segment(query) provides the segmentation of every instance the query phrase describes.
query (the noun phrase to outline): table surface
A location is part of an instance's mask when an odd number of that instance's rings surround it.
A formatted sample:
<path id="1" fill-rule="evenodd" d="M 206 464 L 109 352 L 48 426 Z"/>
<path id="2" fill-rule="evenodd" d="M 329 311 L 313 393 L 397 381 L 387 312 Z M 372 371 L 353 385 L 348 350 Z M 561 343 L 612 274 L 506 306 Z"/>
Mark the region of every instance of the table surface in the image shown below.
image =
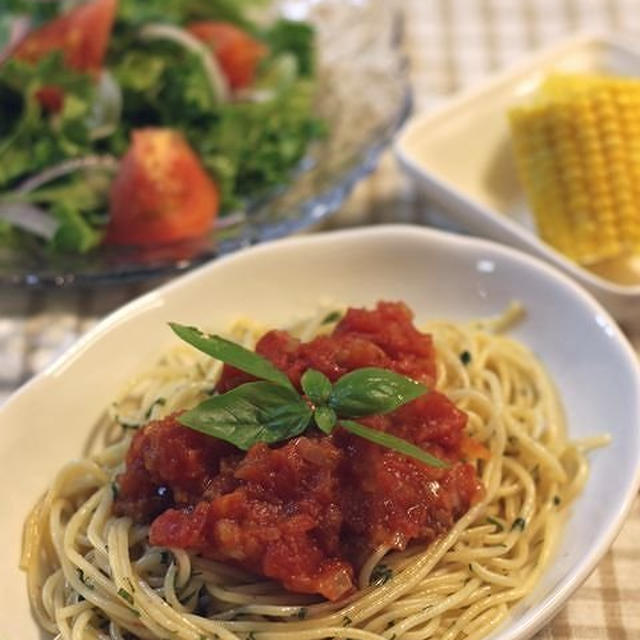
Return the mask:
<path id="1" fill-rule="evenodd" d="M 410 61 L 417 110 L 430 109 L 452 93 L 475 84 L 490 72 L 510 64 L 532 51 L 577 31 L 612 30 L 640 37 L 640 0 L 401 0 L 410 19 L 406 21 L 406 47 Z M 106 314 L 155 285 L 156 281 L 123 287 L 78 291 L 48 291 L 42 292 L 0 291 L 0 404 L 17 388 L 64 351 L 82 334 Z M 536 640 L 640 639 L 640 502 L 637 498 L 628 520 L 612 548 L 591 576 L 551 623 L 536 636 Z M 434 209 L 400 174 L 388 153 L 371 177 L 361 183 L 341 210 L 322 228 L 335 228 L 394 221 L 424 224 L 430 220 Z M 629 338 L 640 355 L 640 332 L 626 331 Z"/>

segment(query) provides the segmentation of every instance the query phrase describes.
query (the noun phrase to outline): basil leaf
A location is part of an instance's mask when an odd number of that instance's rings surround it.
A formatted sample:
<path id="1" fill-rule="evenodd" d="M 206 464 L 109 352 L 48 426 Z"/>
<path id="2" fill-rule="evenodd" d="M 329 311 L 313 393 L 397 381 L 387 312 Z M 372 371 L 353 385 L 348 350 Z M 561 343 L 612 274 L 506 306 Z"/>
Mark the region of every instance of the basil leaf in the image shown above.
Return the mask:
<path id="1" fill-rule="evenodd" d="M 313 369 L 309 369 L 301 376 L 301 385 L 303 390 L 314 405 L 325 405 L 329 399 L 332 389 L 332 385 L 329 379 L 321 372 Z"/>
<path id="2" fill-rule="evenodd" d="M 325 406 L 320 406 L 315 411 L 313 416 L 316 424 L 320 430 L 327 434 L 332 432 L 337 420 L 337 417 L 335 411 L 329 407 Z"/>
<path id="3" fill-rule="evenodd" d="M 449 468 L 450 465 L 406 440 L 399 438 L 388 433 L 369 428 L 359 423 L 348 420 L 341 420 L 339 425 L 346 430 L 362 438 L 417 460 L 429 466 L 440 468 Z"/>
<path id="4" fill-rule="evenodd" d="M 293 386 L 287 376 L 267 359 L 252 351 L 219 336 L 206 334 L 196 328 L 175 323 L 168 323 L 176 335 L 199 350 L 221 361 L 258 378 L 293 389 Z"/>
<path id="5" fill-rule="evenodd" d="M 271 382 L 254 382 L 241 385 L 226 393 L 209 398 L 193 409 L 180 415 L 178 419 L 182 425 L 231 443 L 243 450 L 247 450 L 257 442 L 273 443 L 288 439 L 298 435 L 306 429 L 311 419 L 312 410 L 296 391 Z"/>
<path id="6" fill-rule="evenodd" d="M 387 413 L 405 404 L 427 392 L 426 387 L 418 382 L 394 372 L 372 367 L 357 369 L 344 375 L 334 384 L 328 404 L 341 416 L 352 418 L 362 417 L 375 414 Z"/>

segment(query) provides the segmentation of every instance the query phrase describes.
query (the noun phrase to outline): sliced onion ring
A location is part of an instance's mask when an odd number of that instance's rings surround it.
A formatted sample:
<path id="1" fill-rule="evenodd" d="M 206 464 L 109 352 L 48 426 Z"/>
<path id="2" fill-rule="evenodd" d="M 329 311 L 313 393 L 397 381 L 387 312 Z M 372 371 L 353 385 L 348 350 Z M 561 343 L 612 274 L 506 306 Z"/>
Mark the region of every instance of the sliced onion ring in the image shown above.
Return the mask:
<path id="1" fill-rule="evenodd" d="M 160 39 L 169 40 L 181 46 L 200 57 L 212 91 L 215 98 L 221 102 L 228 102 L 230 93 L 229 84 L 213 52 L 203 43 L 187 31 L 172 25 L 156 23 L 146 25 L 140 30 L 139 35 L 143 40 Z"/>
<path id="2" fill-rule="evenodd" d="M 103 70 L 100 75 L 99 81 L 97 85 L 96 98 L 92 107 L 91 115 L 89 121 L 91 139 L 94 140 L 109 136 L 117 129 L 121 117 L 123 105 L 123 100 L 121 88 L 110 71 Z"/>
<path id="3" fill-rule="evenodd" d="M 0 220 L 7 222 L 14 226 L 22 229 L 47 240 L 51 240 L 55 234 L 59 224 L 55 217 L 35 206 L 27 203 L 0 203 Z"/>
<path id="4" fill-rule="evenodd" d="M 36 189 L 47 183 L 66 175 L 82 170 L 88 170 L 101 169 L 116 173 L 119 167 L 119 162 L 114 156 L 108 155 L 99 156 L 89 156 L 67 160 L 57 165 L 45 169 L 40 173 L 28 178 L 15 188 L 17 193 L 27 193 Z"/>
<path id="5" fill-rule="evenodd" d="M 1 64 L 10 57 L 14 50 L 26 36 L 29 32 L 31 28 L 30 19 L 26 16 L 20 16 L 14 19 L 9 18 L 11 21 L 9 38 L 6 46 L 2 49 L 0 49 L 0 64 Z"/>

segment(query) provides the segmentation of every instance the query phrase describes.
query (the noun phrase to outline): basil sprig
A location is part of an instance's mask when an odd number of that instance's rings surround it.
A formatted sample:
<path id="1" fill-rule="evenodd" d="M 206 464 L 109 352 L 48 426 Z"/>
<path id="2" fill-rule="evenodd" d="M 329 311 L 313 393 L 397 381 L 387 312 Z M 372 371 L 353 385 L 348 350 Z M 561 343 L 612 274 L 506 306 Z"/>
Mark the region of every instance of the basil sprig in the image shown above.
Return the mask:
<path id="1" fill-rule="evenodd" d="M 216 335 L 208 335 L 193 327 L 170 323 L 172 330 L 181 338 L 201 351 L 261 380 L 240 385 L 228 392 L 212 396 L 193 409 L 180 415 L 179 421 L 185 426 L 226 441 L 245 451 L 258 442 L 274 443 L 289 439 L 303 433 L 313 421 L 321 431 L 329 435 L 337 425 L 355 435 L 434 467 L 447 468 L 448 464 L 407 441 L 387 433 L 370 428 L 348 419 L 390 412 L 426 393 L 428 388 L 418 382 L 389 370 L 371 367 L 357 369 L 344 375 L 334 384 L 320 371 L 309 369 L 302 375 L 301 384 L 306 398 L 299 394 L 286 375 L 268 360 L 256 353 Z"/>

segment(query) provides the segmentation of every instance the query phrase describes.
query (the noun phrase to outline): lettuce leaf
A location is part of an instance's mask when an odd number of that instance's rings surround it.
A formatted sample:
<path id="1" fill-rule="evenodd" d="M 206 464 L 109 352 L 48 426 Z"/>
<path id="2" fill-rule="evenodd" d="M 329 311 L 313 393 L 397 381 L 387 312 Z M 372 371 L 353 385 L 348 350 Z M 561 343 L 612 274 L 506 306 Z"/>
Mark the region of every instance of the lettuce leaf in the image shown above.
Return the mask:
<path id="1" fill-rule="evenodd" d="M 57 16 L 59 6 L 57 2 L 43 2 L 40 0 L 0 0 L 0 14 L 7 15 L 11 14 L 20 15 L 28 15 L 36 26 Z"/>
<path id="2" fill-rule="evenodd" d="M 120 25 L 125 25 L 137 27 L 149 22 L 169 22 L 181 25 L 189 21 L 202 20 L 216 20 L 232 22 L 250 30 L 254 29 L 253 23 L 245 17 L 248 8 L 265 4 L 265 0 L 173 0 L 169 2 L 165 0 L 120 0 L 117 19 Z"/>
<path id="3" fill-rule="evenodd" d="M 92 146 L 87 119 L 95 93 L 94 85 L 90 76 L 68 70 L 64 65 L 61 54 L 57 51 L 34 65 L 11 59 L 0 67 L 0 96 L 8 97 L 8 101 L 0 101 L 0 118 L 2 122 L 0 144 L 0 189 L 9 188 L 21 178 L 70 157 L 77 157 L 91 152 Z M 59 113 L 53 114 L 47 113 L 41 106 L 36 97 L 38 90 L 46 86 L 58 86 L 65 94 L 63 107 Z"/>
<path id="4" fill-rule="evenodd" d="M 129 50 L 112 70 L 122 89 L 124 101 L 123 125 L 124 135 L 111 138 L 111 151 L 118 154 L 132 130 L 140 126 L 166 126 L 180 130 L 200 156 L 203 163 L 216 180 L 221 191 L 223 211 L 242 205 L 241 196 L 259 197 L 270 189 L 287 181 L 291 171 L 302 158 L 310 141 L 322 134 L 323 126 L 312 114 L 314 83 L 294 75 L 290 83 L 267 86 L 258 79 L 258 85 L 272 94 L 268 99 L 240 101 L 222 105 L 213 101 L 199 58 L 185 52 L 172 43 L 152 43 L 143 48 L 139 46 Z"/>
<path id="5" fill-rule="evenodd" d="M 253 198 L 259 197 L 271 189 L 286 182 L 292 170 L 305 154 L 311 141 L 323 133 L 323 125 L 311 115 L 313 84 L 299 81 L 266 102 L 244 103 L 224 106 L 220 111 L 219 117 L 204 136 L 195 129 L 190 128 L 186 131 L 191 143 L 199 152 L 205 165 L 218 177 L 221 190 L 223 207 L 231 208 L 240 204 L 239 198 L 240 194 L 251 194 Z"/>
<path id="6" fill-rule="evenodd" d="M 56 202 L 52 210 L 60 223 L 51 242 L 51 248 L 55 251 L 66 253 L 86 253 L 100 244 L 102 237 L 102 232 L 93 228 L 71 201 L 64 200 Z"/>
<path id="7" fill-rule="evenodd" d="M 314 37 L 314 28 L 307 23 L 284 20 L 278 21 L 265 32 L 264 36 L 273 58 L 285 53 L 289 53 L 295 56 L 298 64 L 298 71 L 302 77 L 312 77 L 315 68 L 313 41 Z"/>

